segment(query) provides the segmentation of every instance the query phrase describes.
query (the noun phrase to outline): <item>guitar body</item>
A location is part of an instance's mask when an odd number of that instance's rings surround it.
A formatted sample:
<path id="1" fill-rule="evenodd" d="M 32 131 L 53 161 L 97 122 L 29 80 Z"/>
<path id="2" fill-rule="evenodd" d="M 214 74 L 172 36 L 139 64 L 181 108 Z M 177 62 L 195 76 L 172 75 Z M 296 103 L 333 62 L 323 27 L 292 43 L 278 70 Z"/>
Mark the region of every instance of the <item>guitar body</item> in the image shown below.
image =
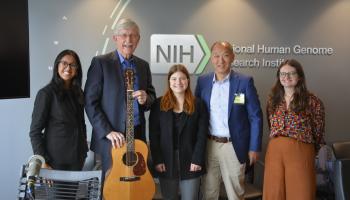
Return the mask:
<path id="1" fill-rule="evenodd" d="M 150 173 L 147 166 L 147 162 L 148 150 L 147 146 L 142 140 L 134 140 L 135 148 L 134 153 L 127 155 L 127 145 L 125 145 L 121 148 L 112 148 L 111 152 L 112 156 L 112 166 L 106 179 L 104 185 L 103 194 L 104 200 L 150 200 L 153 198 L 155 191 L 155 186 L 153 178 Z"/>

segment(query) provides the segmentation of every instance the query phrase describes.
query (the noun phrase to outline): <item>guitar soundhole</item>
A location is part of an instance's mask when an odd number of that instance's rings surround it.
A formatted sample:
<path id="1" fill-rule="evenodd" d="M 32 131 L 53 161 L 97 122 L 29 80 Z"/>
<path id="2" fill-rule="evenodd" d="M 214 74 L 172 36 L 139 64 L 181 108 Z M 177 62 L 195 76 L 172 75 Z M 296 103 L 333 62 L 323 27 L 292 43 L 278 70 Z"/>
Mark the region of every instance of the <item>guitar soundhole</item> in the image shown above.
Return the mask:
<path id="1" fill-rule="evenodd" d="M 132 166 L 136 164 L 137 162 L 137 156 L 135 152 L 126 152 L 123 156 L 123 163 L 128 166 Z"/>

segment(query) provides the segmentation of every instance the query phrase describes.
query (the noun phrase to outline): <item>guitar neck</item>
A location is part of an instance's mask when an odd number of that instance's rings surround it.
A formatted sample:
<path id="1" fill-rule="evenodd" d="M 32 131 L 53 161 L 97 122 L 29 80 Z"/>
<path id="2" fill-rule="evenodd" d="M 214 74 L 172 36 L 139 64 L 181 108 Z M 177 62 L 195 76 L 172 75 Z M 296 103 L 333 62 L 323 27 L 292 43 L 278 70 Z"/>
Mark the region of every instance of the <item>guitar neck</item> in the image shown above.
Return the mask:
<path id="1" fill-rule="evenodd" d="M 126 139 L 127 151 L 129 152 L 133 152 L 135 151 L 134 138 L 134 109 L 133 105 L 134 101 L 132 94 L 134 90 L 134 71 L 131 69 L 127 69 L 125 72 L 126 93 L 127 98 L 126 101 L 127 106 L 126 109 Z"/>
<path id="2" fill-rule="evenodd" d="M 133 90 L 127 90 L 127 108 L 126 127 L 126 137 L 127 151 L 129 152 L 133 152 L 135 151 L 134 138 L 134 115 L 133 110 L 134 112 L 133 105 L 133 99 L 132 94 Z"/>

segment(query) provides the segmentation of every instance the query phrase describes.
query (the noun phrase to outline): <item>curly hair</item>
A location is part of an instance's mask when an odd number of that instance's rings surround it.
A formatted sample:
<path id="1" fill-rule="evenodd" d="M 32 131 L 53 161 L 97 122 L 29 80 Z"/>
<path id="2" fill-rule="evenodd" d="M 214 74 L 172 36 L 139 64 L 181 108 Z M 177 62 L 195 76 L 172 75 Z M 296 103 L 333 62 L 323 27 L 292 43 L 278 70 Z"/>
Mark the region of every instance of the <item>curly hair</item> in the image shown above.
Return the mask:
<path id="1" fill-rule="evenodd" d="M 273 87 L 269 96 L 268 105 L 268 110 L 270 109 L 275 110 L 278 105 L 283 101 L 285 93 L 284 88 L 281 84 L 280 79 L 280 71 L 283 66 L 288 65 L 294 68 L 296 71 L 298 75 L 299 79 L 297 84 L 295 87 L 295 91 L 293 95 L 293 98 L 290 104 L 290 109 L 295 112 L 299 112 L 303 111 L 307 108 L 309 95 L 308 96 L 309 92 L 307 89 L 305 79 L 305 75 L 302 66 L 297 60 L 291 59 L 287 59 L 279 65 L 276 76 L 277 78 L 276 82 Z"/>

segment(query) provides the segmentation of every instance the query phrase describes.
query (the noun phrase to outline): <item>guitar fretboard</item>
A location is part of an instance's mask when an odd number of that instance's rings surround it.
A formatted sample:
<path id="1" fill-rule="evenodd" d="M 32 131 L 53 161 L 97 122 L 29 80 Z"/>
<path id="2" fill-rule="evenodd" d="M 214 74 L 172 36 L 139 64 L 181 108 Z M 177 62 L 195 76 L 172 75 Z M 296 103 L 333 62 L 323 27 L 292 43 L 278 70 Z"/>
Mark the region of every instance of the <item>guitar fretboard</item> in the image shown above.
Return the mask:
<path id="1" fill-rule="evenodd" d="M 127 93 L 127 108 L 126 127 L 126 135 L 127 151 L 129 152 L 133 152 L 135 151 L 134 142 L 134 115 L 133 110 L 134 112 L 133 105 L 133 99 L 132 94 L 133 90 L 128 90 Z"/>
<path id="2" fill-rule="evenodd" d="M 132 96 L 133 90 L 134 92 L 133 87 L 134 73 L 132 69 L 128 69 L 125 71 L 125 75 L 126 91 L 127 98 L 126 101 L 127 105 L 126 114 L 126 138 L 127 152 L 133 152 L 135 151 L 134 138 L 134 112 L 133 103 L 134 99 Z"/>

